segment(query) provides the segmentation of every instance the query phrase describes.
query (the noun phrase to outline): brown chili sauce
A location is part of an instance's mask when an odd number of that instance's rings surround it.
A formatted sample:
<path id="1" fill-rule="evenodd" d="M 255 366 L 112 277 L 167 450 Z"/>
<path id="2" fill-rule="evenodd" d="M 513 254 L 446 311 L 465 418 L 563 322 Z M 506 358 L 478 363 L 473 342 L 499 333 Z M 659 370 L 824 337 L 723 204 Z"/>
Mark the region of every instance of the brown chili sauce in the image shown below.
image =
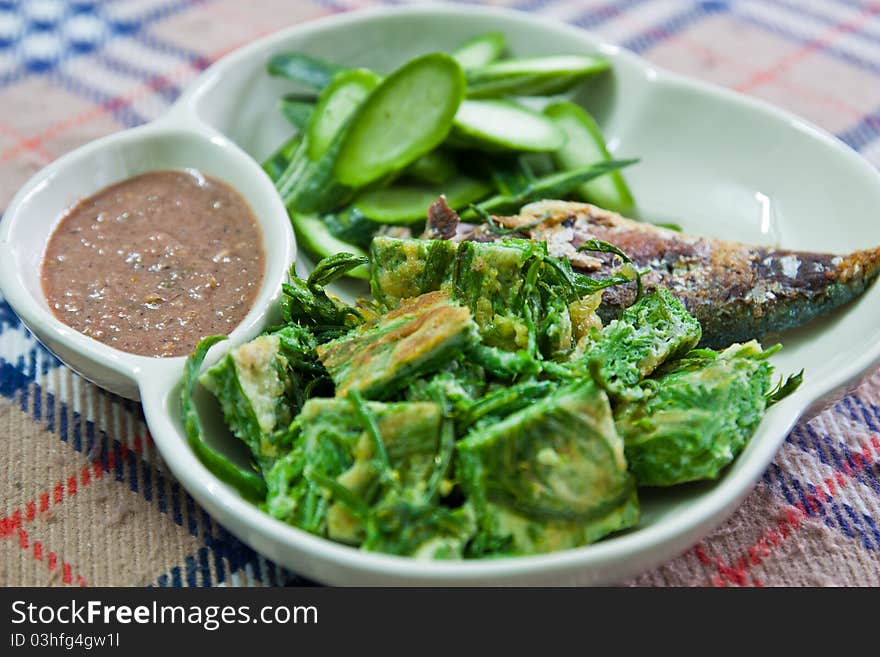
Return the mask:
<path id="1" fill-rule="evenodd" d="M 105 188 L 67 211 L 48 241 L 41 272 L 43 291 L 53 313 L 64 323 L 90 337 L 125 352 L 158 357 L 180 356 L 191 352 L 202 336 L 230 333 L 250 310 L 264 277 L 265 261 L 262 233 L 249 205 L 232 187 L 193 170 L 168 170 L 145 173 Z"/>

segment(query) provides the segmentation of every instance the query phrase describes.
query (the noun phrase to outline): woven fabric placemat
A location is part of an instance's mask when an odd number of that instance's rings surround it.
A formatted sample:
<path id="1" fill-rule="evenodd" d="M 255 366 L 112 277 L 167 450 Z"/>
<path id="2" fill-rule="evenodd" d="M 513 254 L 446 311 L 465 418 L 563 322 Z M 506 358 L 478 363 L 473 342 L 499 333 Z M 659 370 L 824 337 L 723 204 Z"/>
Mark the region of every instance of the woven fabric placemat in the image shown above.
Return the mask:
<path id="1" fill-rule="evenodd" d="M 168 473 L 151 440 L 138 405 L 109 395 L 71 372 L 39 345 L 0 297 L 0 585 L 144 585 L 181 586 L 298 584 L 306 581 L 256 554 L 208 516 Z M 139 0 L 114 2 L 20 0 L 0 3 L 0 208 L 5 207 L 19 186 L 44 165 L 82 143 L 159 116 L 193 77 L 222 55 L 269 32 L 327 14 L 381 4 L 377 2 L 190 0 Z M 769 101 L 826 128 L 877 165 L 880 159 L 880 3 L 857 0 L 617 0 L 491 2 L 540 13 L 595 32 L 665 67 Z M 644 585 L 880 585 L 880 373 L 875 373 L 851 394 L 795 428 L 758 485 L 728 522 L 680 557 L 625 584 Z"/>

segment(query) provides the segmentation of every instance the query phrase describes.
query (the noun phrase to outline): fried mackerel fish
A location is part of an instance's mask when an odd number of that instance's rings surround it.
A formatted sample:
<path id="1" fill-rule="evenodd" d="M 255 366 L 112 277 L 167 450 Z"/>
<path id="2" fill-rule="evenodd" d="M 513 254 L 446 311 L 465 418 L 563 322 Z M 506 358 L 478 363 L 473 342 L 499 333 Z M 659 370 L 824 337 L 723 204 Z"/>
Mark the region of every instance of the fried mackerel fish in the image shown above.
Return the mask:
<path id="1" fill-rule="evenodd" d="M 522 208 L 519 215 L 492 217 L 493 225 L 465 225 L 439 199 L 429 210 L 425 236 L 460 241 L 487 241 L 499 239 L 499 232 L 511 232 L 548 244 L 549 254 L 569 260 L 580 272 L 604 278 L 615 266 L 615 254 L 586 252 L 581 248 L 592 240 L 608 242 L 629 255 L 637 268 L 644 270 L 643 283 L 647 291 L 665 288 L 682 301 L 689 312 L 701 322 L 703 347 L 719 348 L 800 326 L 860 296 L 880 273 L 880 247 L 842 255 L 784 250 L 696 236 L 632 220 L 589 204 L 550 200 L 533 203 Z M 616 317 L 635 300 L 633 287 L 620 286 L 606 290 L 599 313 L 607 321 Z"/>
<path id="2" fill-rule="evenodd" d="M 207 339 L 188 361 L 182 396 L 182 411 L 191 444 L 209 467 L 258 502 L 272 516 L 311 533 L 364 550 L 431 559 L 467 559 L 543 553 L 585 545 L 639 523 L 638 488 L 716 478 L 746 444 L 768 406 L 798 387 L 798 376 L 771 388 L 771 366 L 757 342 L 719 352 L 697 348 L 702 328 L 678 298 L 663 287 L 644 294 L 637 271 L 618 253 L 618 265 L 601 278 L 578 273 L 569 260 L 552 256 L 546 242 L 509 238 L 487 242 L 377 238 L 370 249 L 372 299 L 350 306 L 328 294 L 323 287 L 366 260 L 343 253 L 321 261 L 307 281 L 292 277 L 283 288 L 282 325 L 232 350 L 201 374 L 201 362 L 214 339 Z M 217 398 L 230 430 L 247 445 L 254 459 L 251 469 L 237 469 L 206 445 L 193 395 L 200 382 Z M 597 312 L 603 291 L 625 287 L 633 290 L 633 303 L 604 326 Z M 614 246 L 594 243 L 600 253 Z"/>

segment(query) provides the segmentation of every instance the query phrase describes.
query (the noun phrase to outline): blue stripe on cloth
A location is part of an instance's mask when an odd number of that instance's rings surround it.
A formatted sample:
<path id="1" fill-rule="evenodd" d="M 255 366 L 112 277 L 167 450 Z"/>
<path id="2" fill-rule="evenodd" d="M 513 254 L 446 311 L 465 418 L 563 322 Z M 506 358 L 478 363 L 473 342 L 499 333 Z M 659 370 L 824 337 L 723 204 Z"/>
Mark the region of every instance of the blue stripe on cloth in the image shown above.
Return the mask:
<path id="1" fill-rule="evenodd" d="M 13 4 L 5 9 L 22 20 L 22 27 L 18 32 L 0 40 L 0 51 L 9 51 L 17 62 L 11 69 L 0 73 L 0 89 L 34 74 L 43 74 L 57 70 L 60 65 L 74 58 L 102 49 L 109 42 L 120 37 L 137 38 L 150 26 L 177 14 L 214 0 L 174 0 L 152 8 L 137 16 L 120 18 L 114 17 L 108 9 L 110 3 L 101 4 L 95 3 L 90 7 L 80 7 L 76 13 L 89 13 L 102 24 L 103 30 L 94 41 L 72 41 L 63 32 L 65 16 L 50 22 L 28 21 L 26 16 L 20 14 L 19 6 Z M 58 51 L 43 58 L 26 59 L 23 55 L 25 42 L 33 34 L 45 39 L 55 39 L 58 45 Z"/>
<path id="2" fill-rule="evenodd" d="M 93 421 L 87 421 L 67 403 L 63 401 L 58 404 L 58 438 L 75 450 L 99 461 L 104 471 L 114 476 L 116 481 L 127 483 L 130 491 L 139 495 L 178 526 L 182 527 L 191 535 L 202 539 L 213 557 L 219 583 L 230 574 L 238 572 L 250 565 L 256 577 L 261 577 L 259 565 L 260 555 L 240 541 L 212 519 L 176 481 L 169 479 L 159 470 L 147 463 L 132 450 L 123 450 L 122 444 L 97 428 Z M 29 411 L 31 384 L 35 382 L 20 369 L 0 360 L 0 394 L 11 399 L 21 395 L 23 407 Z M 274 585 L 307 581 L 278 567 L 276 581 L 267 583 Z M 172 581 L 181 581 L 187 570 L 178 568 L 163 576 Z M 33 386 L 34 399 L 40 399 L 44 393 L 39 384 Z M 169 507 L 165 491 L 167 487 L 170 491 L 172 503 Z M 222 563 L 225 558 L 227 566 L 217 567 L 217 563 Z M 115 468 L 110 469 L 112 451 Z M 87 439 L 82 439 L 83 428 Z"/>
<path id="3" fill-rule="evenodd" d="M 596 8 L 591 9 L 577 16 L 570 21 L 571 24 L 587 29 L 591 29 L 599 26 L 624 14 L 633 9 L 651 0 L 621 0 L 616 2 L 612 2 Z"/>
<path id="4" fill-rule="evenodd" d="M 698 3 L 693 7 L 677 14 L 662 22 L 623 42 L 624 47 L 638 53 L 643 53 L 680 33 L 708 17 L 729 11 L 729 3 L 724 1 L 704 1 Z"/>
<path id="5" fill-rule="evenodd" d="M 830 27 L 838 26 L 842 21 L 835 17 L 821 12 L 794 0 L 764 0 L 767 4 L 774 5 L 780 8 L 791 12 L 794 16 L 801 18 L 805 16 Z M 880 33 L 871 31 L 867 27 L 847 33 L 846 38 L 850 38 L 871 43 L 880 44 Z M 850 3 L 838 0 L 841 4 L 848 5 L 855 9 L 864 11 L 872 8 L 871 6 L 857 3 Z"/>
<path id="6" fill-rule="evenodd" d="M 833 440 L 829 434 L 817 432 L 811 425 L 798 425 L 787 438 L 788 443 L 799 448 L 806 453 L 816 455 L 823 464 L 849 476 L 850 474 L 860 483 L 871 490 L 876 494 L 880 495 L 880 478 L 873 468 L 864 467 L 864 458 L 861 454 L 850 449 L 844 442 Z"/>
<path id="7" fill-rule="evenodd" d="M 180 95 L 181 89 L 172 82 L 167 80 L 156 71 L 146 69 L 121 59 L 104 53 L 97 56 L 93 60 L 111 72 L 135 79 L 142 82 L 155 81 L 154 89 L 169 105 Z"/>
<path id="8" fill-rule="evenodd" d="M 50 79 L 61 88 L 69 92 L 84 98 L 95 104 L 106 108 L 116 121 L 127 127 L 133 127 L 145 123 L 147 119 L 132 108 L 129 101 L 121 101 L 119 97 L 114 97 L 84 81 L 72 75 L 56 70 L 49 74 Z"/>
<path id="9" fill-rule="evenodd" d="M 142 31 L 132 37 L 136 41 L 154 51 L 162 54 L 176 57 L 186 62 L 190 63 L 195 70 L 203 70 L 209 66 L 212 62 L 203 55 L 196 51 L 159 37 L 146 31 Z"/>
<path id="10" fill-rule="evenodd" d="M 853 149 L 861 151 L 880 137 L 880 107 L 872 113 L 865 116 L 854 125 L 842 132 L 838 133 L 838 137 Z"/>
<path id="11" fill-rule="evenodd" d="M 832 530 L 838 531 L 850 539 L 857 539 L 867 550 L 874 551 L 880 546 L 880 542 L 875 541 L 875 528 L 865 520 L 868 516 L 854 510 L 845 502 L 818 492 L 816 486 L 810 483 L 805 484 L 792 474 L 785 471 L 774 462 L 765 473 L 763 479 L 772 488 L 776 488 L 789 505 L 800 508 L 808 518 L 821 521 Z"/>

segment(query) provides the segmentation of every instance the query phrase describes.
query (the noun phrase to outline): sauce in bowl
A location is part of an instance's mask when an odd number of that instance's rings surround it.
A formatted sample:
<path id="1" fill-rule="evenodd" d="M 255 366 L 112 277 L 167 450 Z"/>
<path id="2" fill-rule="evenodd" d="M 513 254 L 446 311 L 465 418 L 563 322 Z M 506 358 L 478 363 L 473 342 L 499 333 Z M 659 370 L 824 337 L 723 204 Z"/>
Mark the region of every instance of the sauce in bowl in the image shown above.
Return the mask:
<path id="1" fill-rule="evenodd" d="M 244 318 L 254 302 L 264 277 L 265 257 L 261 230 L 247 202 L 230 186 L 193 170 L 167 170 L 142 174 L 107 187 L 68 210 L 50 238 L 44 256 L 41 275 L 43 290 L 52 312 L 61 321 L 89 337 L 126 352 L 157 357 L 188 355 L 203 336 L 229 333 Z"/>

